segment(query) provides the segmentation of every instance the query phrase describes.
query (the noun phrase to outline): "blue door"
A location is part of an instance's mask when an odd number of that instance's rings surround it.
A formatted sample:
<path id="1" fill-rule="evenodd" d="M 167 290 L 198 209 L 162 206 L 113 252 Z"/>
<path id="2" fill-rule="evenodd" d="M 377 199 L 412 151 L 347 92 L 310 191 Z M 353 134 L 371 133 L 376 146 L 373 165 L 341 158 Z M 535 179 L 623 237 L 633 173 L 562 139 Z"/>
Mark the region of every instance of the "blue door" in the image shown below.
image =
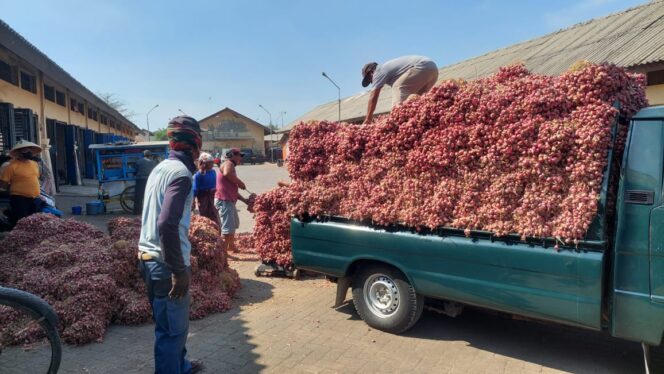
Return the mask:
<path id="1" fill-rule="evenodd" d="M 86 156 L 85 159 L 85 178 L 91 179 L 95 178 L 94 171 L 94 158 L 92 152 L 89 147 L 90 145 L 95 143 L 95 138 L 94 133 L 91 129 L 86 129 L 83 136 L 84 140 L 83 144 L 84 148 L 84 152 Z"/>
<path id="2" fill-rule="evenodd" d="M 76 126 L 70 125 L 65 125 L 65 154 L 67 169 L 67 179 L 68 183 L 72 185 L 76 185 L 77 181 L 76 174 L 77 164 L 75 156 L 75 147 L 74 149 L 76 138 Z"/>

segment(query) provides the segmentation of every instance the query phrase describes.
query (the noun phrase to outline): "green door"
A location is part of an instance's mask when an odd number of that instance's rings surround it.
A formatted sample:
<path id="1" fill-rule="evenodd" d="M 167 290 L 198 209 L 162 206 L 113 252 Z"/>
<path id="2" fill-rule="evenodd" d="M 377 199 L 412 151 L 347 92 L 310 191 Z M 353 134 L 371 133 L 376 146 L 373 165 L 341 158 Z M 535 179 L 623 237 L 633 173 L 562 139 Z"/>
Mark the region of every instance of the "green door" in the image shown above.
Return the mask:
<path id="1" fill-rule="evenodd" d="M 650 267 L 651 299 L 655 302 L 664 303 L 664 205 L 660 205 L 652 211 L 650 223 Z"/>

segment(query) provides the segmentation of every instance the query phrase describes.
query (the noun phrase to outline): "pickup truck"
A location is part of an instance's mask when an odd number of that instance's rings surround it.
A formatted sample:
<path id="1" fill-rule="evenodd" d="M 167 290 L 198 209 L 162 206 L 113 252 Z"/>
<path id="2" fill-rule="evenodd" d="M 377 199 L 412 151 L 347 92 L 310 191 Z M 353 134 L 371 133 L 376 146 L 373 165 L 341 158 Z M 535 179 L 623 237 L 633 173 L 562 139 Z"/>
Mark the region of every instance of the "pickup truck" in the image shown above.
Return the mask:
<path id="1" fill-rule="evenodd" d="M 257 164 L 261 164 L 265 162 L 265 157 L 260 154 L 256 153 L 250 148 L 242 148 L 240 152 L 244 153 L 243 162 L 245 164 L 250 164 L 252 165 Z"/>
<path id="2" fill-rule="evenodd" d="M 628 136 L 620 168 L 617 195 L 612 202 L 608 192 L 612 154 L 604 174 L 597 214 L 584 239 L 573 245 L 561 245 L 553 238 L 520 238 L 517 234 L 498 237 L 489 232 L 471 232 L 445 227 L 427 232 L 416 232 L 400 226 L 380 227 L 339 217 L 291 220 L 292 259 L 296 268 L 324 274 L 337 282 L 336 307 L 344 302 L 348 287 L 352 288 L 353 303 L 360 317 L 370 326 L 392 333 L 401 333 L 415 324 L 422 313 L 425 298 L 438 301 L 452 315 L 459 313 L 463 305 L 481 307 L 526 317 L 607 332 L 613 336 L 642 343 L 647 365 L 650 353 L 649 346 L 661 345 L 664 329 L 664 106 L 644 108 L 630 120 Z M 615 203 L 614 214 L 608 214 L 607 203 Z"/>

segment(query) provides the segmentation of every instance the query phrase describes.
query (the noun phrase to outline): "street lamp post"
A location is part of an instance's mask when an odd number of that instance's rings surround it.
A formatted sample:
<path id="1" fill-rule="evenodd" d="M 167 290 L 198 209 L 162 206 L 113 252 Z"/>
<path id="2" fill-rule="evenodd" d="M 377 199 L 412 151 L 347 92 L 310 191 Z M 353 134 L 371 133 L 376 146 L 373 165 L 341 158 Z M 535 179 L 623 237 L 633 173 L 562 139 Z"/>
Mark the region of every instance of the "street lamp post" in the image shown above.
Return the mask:
<path id="1" fill-rule="evenodd" d="M 188 114 L 187 114 L 183 111 L 180 109 L 178 109 L 179 112 L 186 116 L 188 116 Z"/>
<path id="2" fill-rule="evenodd" d="M 271 162 L 274 163 L 274 152 L 272 142 L 273 133 L 272 126 L 272 119 L 271 114 L 265 107 L 260 104 L 259 103 L 259 107 L 265 111 L 269 116 L 269 125 L 270 133 L 271 137 L 269 142 L 270 146 L 271 158 Z"/>
<path id="3" fill-rule="evenodd" d="M 341 119 L 341 111 L 340 92 L 340 87 L 324 72 L 322 72 L 322 76 L 323 76 L 326 78 L 337 88 L 338 92 L 338 120 L 340 123 Z"/>
<path id="4" fill-rule="evenodd" d="M 284 124 L 283 119 L 284 121 L 284 115 L 288 114 L 287 113 L 286 111 L 282 111 L 281 113 L 280 111 L 281 123 L 280 130 L 283 130 L 283 126 Z"/>
<path id="5" fill-rule="evenodd" d="M 159 107 L 159 104 L 157 104 L 149 110 L 146 115 L 146 119 L 148 134 L 148 143 L 150 140 L 150 130 L 149 119 L 149 115 L 152 111 L 158 107 Z"/>

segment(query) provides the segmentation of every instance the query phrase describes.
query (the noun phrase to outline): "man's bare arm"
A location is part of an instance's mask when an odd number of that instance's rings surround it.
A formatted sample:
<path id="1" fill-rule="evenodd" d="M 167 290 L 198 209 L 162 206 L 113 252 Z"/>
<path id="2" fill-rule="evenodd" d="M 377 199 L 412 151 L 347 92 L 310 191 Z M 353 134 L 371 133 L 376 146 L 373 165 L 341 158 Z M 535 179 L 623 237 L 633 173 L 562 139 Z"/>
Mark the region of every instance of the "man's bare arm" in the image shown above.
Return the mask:
<path id="1" fill-rule="evenodd" d="M 370 95 L 368 105 L 367 113 L 365 119 L 364 124 L 368 124 L 372 122 L 373 115 L 377 105 L 377 103 L 380 93 L 381 88 L 375 88 L 371 91 Z"/>
<path id="2" fill-rule="evenodd" d="M 246 189 L 244 182 L 239 179 L 236 174 L 233 167 L 232 163 L 227 162 L 222 165 L 222 170 L 221 168 L 222 175 L 242 189 Z"/>

